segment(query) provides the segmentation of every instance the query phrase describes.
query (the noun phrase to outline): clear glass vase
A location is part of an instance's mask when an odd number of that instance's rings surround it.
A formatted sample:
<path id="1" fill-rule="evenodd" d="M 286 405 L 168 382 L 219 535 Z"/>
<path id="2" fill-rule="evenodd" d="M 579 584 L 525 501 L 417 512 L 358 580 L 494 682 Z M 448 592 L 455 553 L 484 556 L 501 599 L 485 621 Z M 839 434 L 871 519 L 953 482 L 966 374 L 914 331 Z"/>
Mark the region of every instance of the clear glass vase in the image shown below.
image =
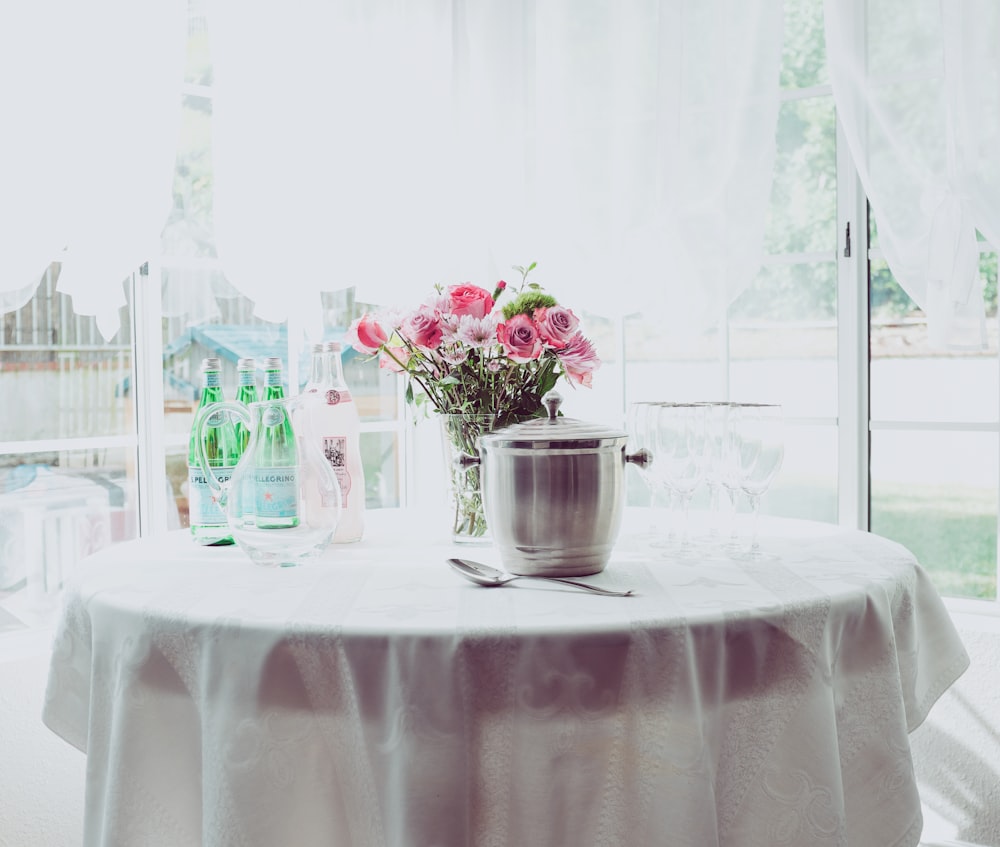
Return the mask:
<path id="1" fill-rule="evenodd" d="M 488 544 L 492 541 L 487 524 L 480 483 L 481 469 L 479 464 L 463 462 L 463 458 L 478 456 L 477 439 L 497 427 L 497 416 L 490 414 L 441 414 L 439 418 L 443 453 L 449 490 L 450 513 L 452 517 L 451 537 L 455 543 Z"/>

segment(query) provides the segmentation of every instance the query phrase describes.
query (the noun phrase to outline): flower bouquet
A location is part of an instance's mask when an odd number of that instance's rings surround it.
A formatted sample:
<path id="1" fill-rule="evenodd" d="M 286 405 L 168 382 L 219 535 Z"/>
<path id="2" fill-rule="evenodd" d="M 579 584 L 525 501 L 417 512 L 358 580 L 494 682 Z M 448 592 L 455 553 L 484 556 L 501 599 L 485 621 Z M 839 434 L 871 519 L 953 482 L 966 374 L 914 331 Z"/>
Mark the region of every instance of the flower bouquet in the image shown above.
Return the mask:
<path id="1" fill-rule="evenodd" d="M 414 407 L 441 415 L 445 445 L 457 454 L 476 454 L 476 441 L 482 433 L 544 414 L 542 398 L 564 375 L 571 385 L 589 387 L 600 361 L 590 340 L 582 333 L 577 316 L 528 278 L 536 263 L 516 268 L 522 279 L 515 293 L 501 279 L 491 291 L 469 283 L 437 288 L 427 300 L 408 311 L 388 311 L 364 315 L 351 323 L 347 341 L 361 353 L 379 356 L 380 367 L 407 376 L 406 401 Z M 455 518 L 452 536 L 457 540 L 484 540 L 487 531 L 480 493 L 478 464 L 465 468 L 450 462 Z"/>

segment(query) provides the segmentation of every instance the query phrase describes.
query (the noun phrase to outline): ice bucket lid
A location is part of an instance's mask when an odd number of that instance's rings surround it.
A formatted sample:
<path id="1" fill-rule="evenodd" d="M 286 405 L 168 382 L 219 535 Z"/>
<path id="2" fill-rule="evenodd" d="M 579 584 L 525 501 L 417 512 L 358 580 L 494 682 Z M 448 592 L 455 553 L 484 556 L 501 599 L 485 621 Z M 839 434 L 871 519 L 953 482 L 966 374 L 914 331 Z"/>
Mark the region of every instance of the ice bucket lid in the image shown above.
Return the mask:
<path id="1" fill-rule="evenodd" d="M 563 398 L 555 391 L 550 391 L 542 399 L 548 411 L 547 416 L 535 418 L 482 435 L 479 440 L 481 448 L 490 449 L 518 448 L 543 450 L 548 449 L 572 450 L 624 446 L 628 435 L 623 431 L 600 424 L 586 422 L 571 418 L 558 416 L 558 410 Z"/>

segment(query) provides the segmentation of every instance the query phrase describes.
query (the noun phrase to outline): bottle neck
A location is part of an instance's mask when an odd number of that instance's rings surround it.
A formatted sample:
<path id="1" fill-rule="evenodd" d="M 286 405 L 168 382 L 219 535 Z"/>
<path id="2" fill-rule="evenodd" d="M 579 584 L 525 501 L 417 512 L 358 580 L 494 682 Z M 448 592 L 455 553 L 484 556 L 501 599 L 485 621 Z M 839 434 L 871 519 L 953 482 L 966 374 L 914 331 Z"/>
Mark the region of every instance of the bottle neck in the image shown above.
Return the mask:
<path id="1" fill-rule="evenodd" d="M 310 376 L 307 385 L 308 389 L 317 390 L 326 383 L 328 378 L 327 367 L 327 356 L 321 351 L 316 351 L 312 355 Z"/>
<path id="2" fill-rule="evenodd" d="M 255 372 L 249 369 L 239 370 L 239 386 L 255 386 Z"/>
<path id="3" fill-rule="evenodd" d="M 282 372 L 279 370 L 267 370 L 265 380 L 265 399 L 280 399 L 283 395 L 283 389 L 281 380 Z"/>
<path id="4" fill-rule="evenodd" d="M 341 354 L 339 351 L 328 351 L 325 356 L 329 374 L 328 381 L 333 388 L 340 389 L 346 389 L 346 384 L 344 376 Z"/>
<path id="5" fill-rule="evenodd" d="M 203 388 L 200 400 L 200 405 L 204 406 L 211 402 L 217 402 L 223 400 L 223 394 L 221 384 L 221 375 L 219 371 L 206 371 L 203 375 Z"/>

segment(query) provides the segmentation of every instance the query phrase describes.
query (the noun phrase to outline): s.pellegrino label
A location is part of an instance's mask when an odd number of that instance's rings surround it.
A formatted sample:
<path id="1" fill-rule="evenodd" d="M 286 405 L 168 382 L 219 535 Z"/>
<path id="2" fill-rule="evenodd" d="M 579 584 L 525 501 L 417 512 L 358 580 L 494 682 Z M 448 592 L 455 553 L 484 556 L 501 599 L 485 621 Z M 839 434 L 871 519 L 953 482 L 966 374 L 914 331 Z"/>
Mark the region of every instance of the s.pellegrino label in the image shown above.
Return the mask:
<path id="1" fill-rule="evenodd" d="M 294 465 L 284 467 L 258 467 L 253 470 L 253 482 L 255 494 L 255 512 L 257 526 L 261 528 L 280 528 L 298 525 L 299 506 L 298 469 Z"/>
<path id="2" fill-rule="evenodd" d="M 223 527 L 227 526 L 226 516 L 218 501 L 218 495 L 210 486 L 200 466 L 189 466 L 188 489 L 190 525 L 205 528 L 214 526 Z M 234 468 L 230 466 L 211 469 L 221 484 L 226 484 L 231 479 Z"/>
<path id="3" fill-rule="evenodd" d="M 198 458 L 197 427 L 201 415 L 209 405 L 224 400 L 221 382 L 221 361 L 216 357 L 207 357 L 202 362 L 202 392 L 190 433 L 188 457 L 188 497 L 190 530 L 197 543 L 205 545 L 233 544 L 233 538 L 229 533 L 226 517 L 218 501 L 218 494 L 209 485 Z M 234 425 L 228 414 L 219 412 L 208 415 L 202 433 L 205 458 L 214 475 L 223 483 L 228 482 L 239 459 L 239 452 Z"/>

